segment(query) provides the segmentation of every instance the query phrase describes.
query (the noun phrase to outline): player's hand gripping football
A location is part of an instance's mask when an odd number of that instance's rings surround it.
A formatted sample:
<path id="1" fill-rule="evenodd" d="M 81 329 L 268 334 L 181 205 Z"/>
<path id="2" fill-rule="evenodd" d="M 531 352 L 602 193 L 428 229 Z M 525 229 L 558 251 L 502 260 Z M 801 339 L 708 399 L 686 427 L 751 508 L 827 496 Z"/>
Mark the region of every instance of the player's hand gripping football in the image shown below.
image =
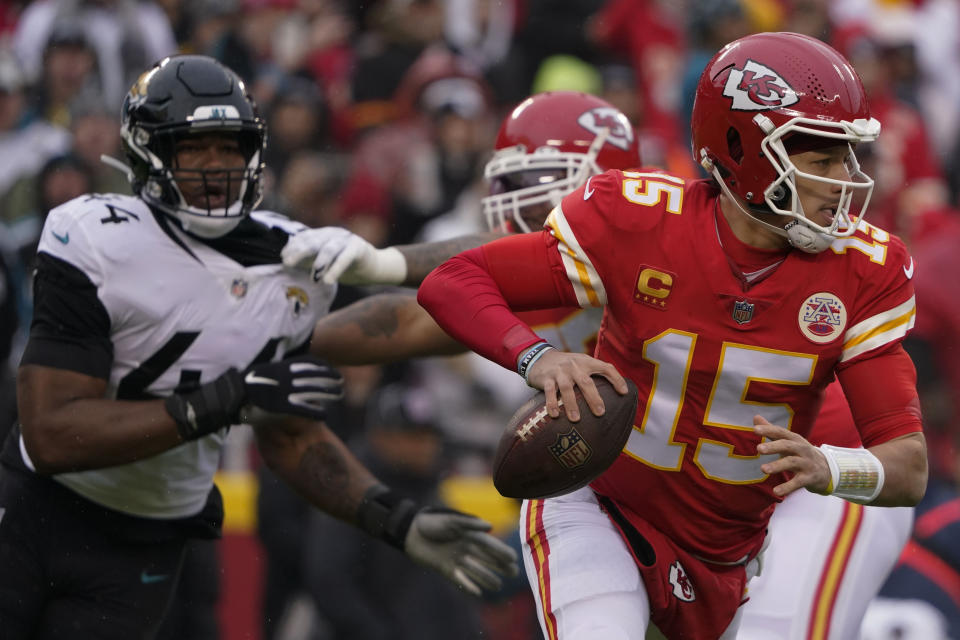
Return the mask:
<path id="1" fill-rule="evenodd" d="M 353 285 L 398 284 L 403 282 L 407 273 L 407 266 L 405 257 L 395 248 L 378 249 L 361 237 L 343 228 L 337 227 L 324 227 L 303 231 L 291 237 L 280 253 L 286 269 L 303 269 L 310 272 L 315 282 L 323 281 L 328 284 L 340 283 Z"/>
<path id="2" fill-rule="evenodd" d="M 773 424 L 757 414 L 754 418 L 754 432 L 766 438 L 757 448 L 757 452 L 762 455 L 778 455 L 779 459 L 764 463 L 761 467 L 762 471 L 769 475 L 785 472 L 791 476 L 788 481 L 774 487 L 773 492 L 779 497 L 784 497 L 801 488 L 805 488 L 814 493 L 826 495 L 829 489 L 831 478 L 830 468 L 823 453 L 802 436 L 785 428 Z"/>
<path id="3" fill-rule="evenodd" d="M 339 372 L 321 360 L 311 356 L 296 356 L 279 361 L 256 364 L 243 373 L 232 367 L 217 378 L 192 391 L 171 394 L 165 401 L 166 410 L 174 420 L 183 440 L 193 440 L 246 419 L 252 411 L 295 415 L 322 421 L 326 416 L 326 408 L 329 403 L 342 397 L 342 378 Z"/>
<path id="4" fill-rule="evenodd" d="M 457 511 L 427 507 L 420 510 L 414 516 L 404 540 L 403 549 L 414 561 L 437 571 L 465 590 L 479 597 L 483 590 L 496 591 L 502 586 L 501 576 L 516 576 L 518 572 L 517 554 L 511 547 L 488 533 L 492 526 L 480 518 Z"/>
<path id="5" fill-rule="evenodd" d="M 543 390 L 546 398 L 546 407 L 549 414 L 554 417 L 559 416 L 561 399 L 567 417 L 572 423 L 580 420 L 580 411 L 573 388 L 579 387 L 590 410 L 595 416 L 602 416 L 605 410 L 603 401 L 591 377 L 593 375 L 601 375 L 610 381 L 616 391 L 622 395 L 627 393 L 628 389 L 626 381 L 613 365 L 585 354 L 567 352 L 551 349 L 545 353 L 532 365 L 527 374 L 527 381 L 530 386 Z"/>

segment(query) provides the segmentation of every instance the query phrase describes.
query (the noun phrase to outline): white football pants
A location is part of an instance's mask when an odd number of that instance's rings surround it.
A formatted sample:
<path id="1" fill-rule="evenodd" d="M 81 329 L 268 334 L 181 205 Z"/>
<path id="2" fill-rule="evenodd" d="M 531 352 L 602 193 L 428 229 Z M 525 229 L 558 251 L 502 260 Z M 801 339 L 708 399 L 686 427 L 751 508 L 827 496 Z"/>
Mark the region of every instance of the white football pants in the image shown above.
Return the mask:
<path id="1" fill-rule="evenodd" d="M 850 640 L 858 637 L 861 622 L 870 601 L 875 596 L 894 566 L 910 535 L 913 521 L 913 508 L 863 507 L 835 497 L 818 495 L 800 489 L 787 497 L 775 510 L 769 526 L 767 550 L 764 555 L 761 573 L 750 582 L 748 589 L 749 600 L 741 609 L 743 616 L 737 640 Z"/>
<path id="2" fill-rule="evenodd" d="M 546 640 L 644 640 L 650 622 L 650 609 L 648 597 L 633 557 L 617 530 L 600 507 L 592 490 L 587 487 L 566 495 L 546 500 L 543 509 L 543 528 L 549 547 L 549 556 L 542 547 L 530 548 L 526 527 L 529 501 L 524 501 L 520 516 L 520 532 L 526 573 L 536 602 L 538 618 Z M 742 608 L 719 640 L 734 640 Z M 756 572 L 757 562 L 753 561 L 747 567 L 748 576 Z"/>

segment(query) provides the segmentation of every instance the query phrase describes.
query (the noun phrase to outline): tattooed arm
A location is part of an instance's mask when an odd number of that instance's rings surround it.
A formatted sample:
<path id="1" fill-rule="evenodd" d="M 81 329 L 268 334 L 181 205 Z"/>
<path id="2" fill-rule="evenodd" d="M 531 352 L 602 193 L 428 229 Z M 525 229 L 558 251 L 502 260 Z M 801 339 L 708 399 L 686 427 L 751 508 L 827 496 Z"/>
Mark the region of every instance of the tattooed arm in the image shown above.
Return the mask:
<path id="1" fill-rule="evenodd" d="M 337 365 L 379 364 L 415 357 L 458 354 L 466 351 L 465 347 L 446 334 L 417 302 L 414 291 L 379 294 L 365 298 L 328 315 L 316 323 L 310 343 L 310 352 Z"/>
<path id="2" fill-rule="evenodd" d="M 417 287 L 432 270 L 453 256 L 491 241 L 503 236 L 501 232 L 485 232 L 462 236 L 441 241 L 395 246 L 406 260 L 407 270 L 406 279 L 401 283 L 405 286 Z"/>
<path id="3" fill-rule="evenodd" d="M 498 238 L 504 234 L 491 232 L 479 233 L 437 242 L 402 245 L 378 249 L 361 237 L 341 227 L 322 227 L 302 231 L 291 237 L 281 252 L 284 266 L 289 269 L 304 269 L 310 271 L 315 281 L 359 285 L 389 284 L 393 285 L 416 286 L 436 267 L 454 255 Z"/>
<path id="4" fill-rule="evenodd" d="M 366 492 L 379 483 L 367 468 L 354 457 L 341 440 L 322 423 L 288 416 L 272 416 L 269 424 L 254 427 L 259 449 L 266 464 L 283 480 L 311 504 L 334 517 L 353 524 L 357 524 L 357 511 Z"/>
<path id="5" fill-rule="evenodd" d="M 475 516 L 448 509 L 439 510 L 419 504 L 381 484 L 349 451 L 343 443 L 322 423 L 295 418 L 272 417 L 275 423 L 268 427 L 255 428 L 260 449 L 265 461 L 278 475 L 314 506 L 403 551 L 414 561 L 436 571 L 464 590 L 479 596 L 483 590 L 496 591 L 501 587 L 501 576 L 515 576 L 518 572 L 516 552 L 508 545 L 487 533 L 492 528 L 490 524 Z"/>

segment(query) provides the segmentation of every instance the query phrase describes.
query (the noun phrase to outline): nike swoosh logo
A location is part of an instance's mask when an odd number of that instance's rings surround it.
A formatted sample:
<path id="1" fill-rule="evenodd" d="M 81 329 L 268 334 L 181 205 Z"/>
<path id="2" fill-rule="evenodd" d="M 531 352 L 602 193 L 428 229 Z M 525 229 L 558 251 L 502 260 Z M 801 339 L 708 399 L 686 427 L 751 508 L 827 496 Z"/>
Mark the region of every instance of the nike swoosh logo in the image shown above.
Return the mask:
<path id="1" fill-rule="evenodd" d="M 186 417 L 188 422 L 194 431 L 198 428 L 196 412 L 192 404 L 188 402 L 186 405 Z"/>
<path id="2" fill-rule="evenodd" d="M 278 381 L 267 377 L 257 376 L 250 372 L 245 376 L 244 381 L 247 384 L 258 384 L 279 385 Z"/>
<path id="3" fill-rule="evenodd" d="M 169 574 L 149 574 L 144 570 L 140 575 L 140 580 L 142 584 L 154 584 L 165 580 L 169 578 Z"/>
<path id="4" fill-rule="evenodd" d="M 904 265 L 903 270 L 905 275 L 907 279 L 912 279 L 914 271 L 914 264 L 913 259 L 911 256 L 909 267 Z"/>
<path id="5" fill-rule="evenodd" d="M 594 190 L 590 188 L 590 181 L 592 180 L 592 176 L 588 180 L 585 187 L 583 198 L 584 201 L 588 200 L 594 194 Z"/>
<path id="6" fill-rule="evenodd" d="M 62 236 L 51 230 L 52 235 L 59 241 L 63 244 L 67 244 L 69 241 L 69 232 L 68 232 Z"/>

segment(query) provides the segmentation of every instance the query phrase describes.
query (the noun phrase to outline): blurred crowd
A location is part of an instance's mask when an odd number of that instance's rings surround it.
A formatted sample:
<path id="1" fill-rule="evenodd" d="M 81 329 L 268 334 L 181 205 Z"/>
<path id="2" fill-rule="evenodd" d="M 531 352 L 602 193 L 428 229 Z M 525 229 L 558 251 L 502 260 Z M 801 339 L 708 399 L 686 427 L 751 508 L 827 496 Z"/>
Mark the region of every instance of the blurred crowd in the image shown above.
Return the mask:
<path id="1" fill-rule="evenodd" d="M 0 371 L 0 408 L 3 426 L 15 419 L 13 375 L 30 321 L 30 274 L 40 228 L 49 209 L 85 192 L 130 192 L 125 174 L 100 161 L 102 155 L 120 158 L 119 106 L 129 86 L 153 61 L 177 52 L 210 54 L 235 70 L 247 82 L 269 127 L 266 196 L 261 208 L 280 212 L 311 226 L 343 225 L 379 246 L 443 238 L 484 228 L 478 200 L 486 191 L 482 176 L 499 120 L 530 92 L 570 88 L 600 95 L 629 115 L 637 130 L 644 163 L 698 178 L 689 150 L 688 124 L 697 77 L 711 56 L 725 43 L 752 32 L 782 30 L 808 34 L 834 45 L 857 67 L 883 130 L 878 142 L 858 150 L 862 167 L 877 183 L 867 220 L 906 239 L 915 259 L 918 314 L 910 350 L 917 364 L 936 495 L 954 501 L 960 469 L 960 135 L 960 2 L 954 0 L 318 0 L 7 0 L 0 3 L 0 354 L 7 364 Z M 501 601 L 479 605 L 418 574 L 407 576 L 406 560 L 309 511 L 262 471 L 260 535 L 268 554 L 263 637 L 281 639 L 290 601 L 307 593 L 313 610 L 312 638 L 534 638 L 538 632 L 525 585 L 512 585 Z M 479 500 L 465 479 L 484 476 L 503 423 L 528 392 L 515 378 L 478 359 L 467 356 L 390 366 L 347 369 L 348 395 L 330 423 L 390 484 L 438 501 Z M 418 627 L 421 596 L 436 604 L 435 628 Z M 371 292 L 343 287 L 338 306 Z M 951 633 L 960 638 L 960 598 L 954 604 Z M 385 576 L 402 581 L 389 597 L 382 592 Z M 239 454 L 235 459 L 255 470 L 258 463 Z"/>

